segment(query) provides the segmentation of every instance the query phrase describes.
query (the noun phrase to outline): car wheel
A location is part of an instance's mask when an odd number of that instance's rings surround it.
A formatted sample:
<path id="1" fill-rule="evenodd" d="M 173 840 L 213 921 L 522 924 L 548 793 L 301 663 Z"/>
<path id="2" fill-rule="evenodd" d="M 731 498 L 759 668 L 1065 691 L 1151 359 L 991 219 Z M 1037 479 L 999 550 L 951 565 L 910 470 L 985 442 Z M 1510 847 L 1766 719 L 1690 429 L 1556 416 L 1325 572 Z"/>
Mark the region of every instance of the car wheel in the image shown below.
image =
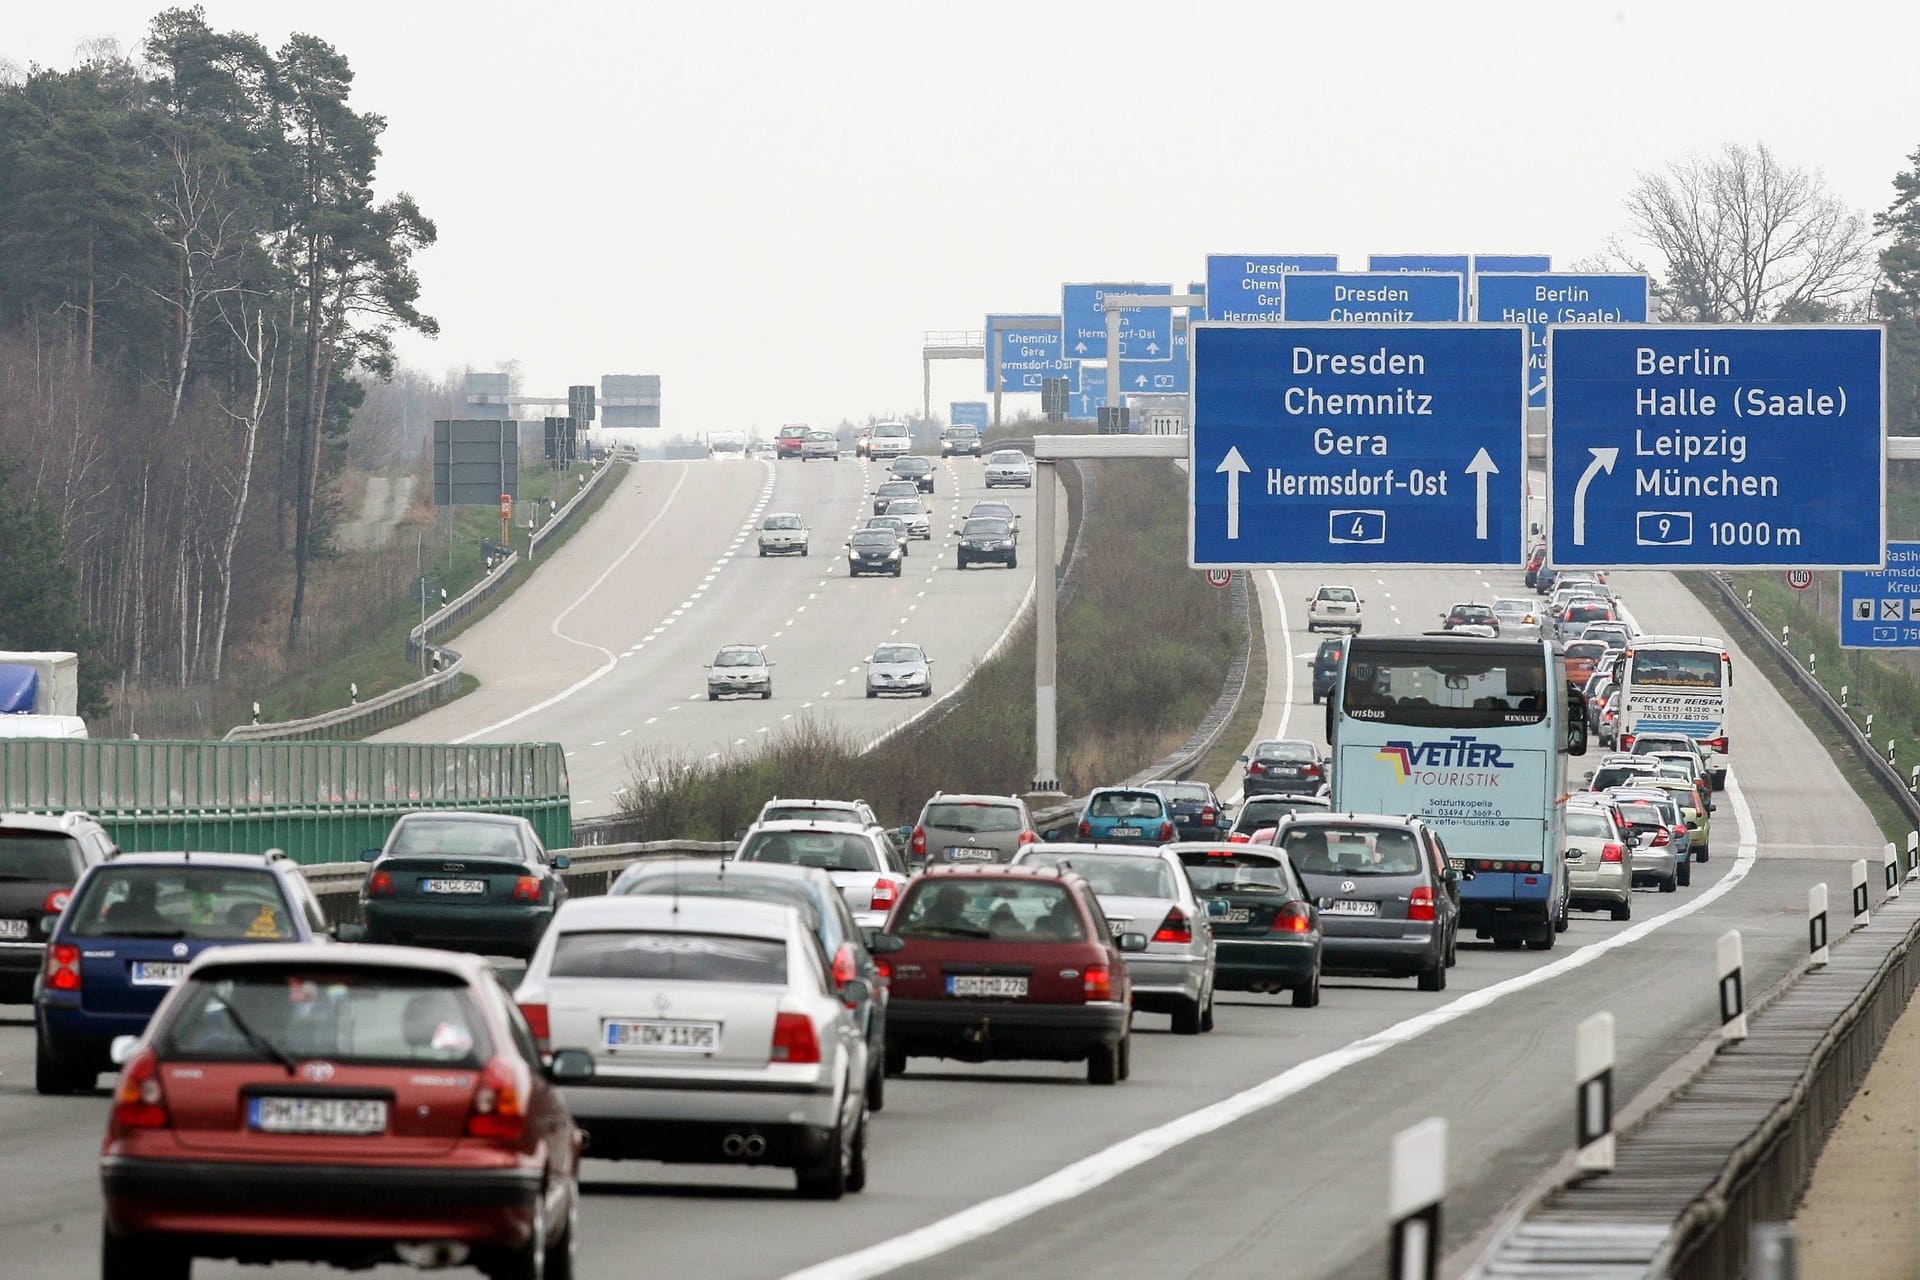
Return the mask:
<path id="1" fill-rule="evenodd" d="M 92 1091 L 97 1080 L 97 1073 L 83 1072 L 60 1062 L 47 1048 L 44 1041 L 36 1037 L 35 1070 L 35 1087 L 38 1094 L 46 1096 L 60 1096 Z"/>
<path id="2" fill-rule="evenodd" d="M 1704 845 L 1695 851 L 1695 860 L 1702 863 L 1709 861 L 1709 851 Z"/>
<path id="3" fill-rule="evenodd" d="M 188 1280 L 191 1272 L 191 1256 L 172 1247 L 161 1245 L 152 1238 L 119 1234 L 103 1226 L 101 1253 L 101 1280 Z"/>
<path id="4" fill-rule="evenodd" d="M 964 571 L 967 566 L 967 562 L 964 556 L 956 556 L 956 569 Z"/>
<path id="5" fill-rule="evenodd" d="M 1200 1031 L 1204 1033 L 1211 1032 L 1215 1025 L 1215 1015 L 1213 994 L 1210 990 L 1205 1005 L 1200 1016 Z"/>
<path id="6" fill-rule="evenodd" d="M 549 1245 L 543 1193 L 536 1198 L 529 1237 L 523 1245 L 505 1253 L 487 1273 L 491 1280 L 544 1280 Z"/>
<path id="7" fill-rule="evenodd" d="M 891 1077 L 903 1076 L 908 1071 L 908 1056 L 905 1050 L 889 1045 L 884 1049 L 884 1074 Z"/>
<path id="8" fill-rule="evenodd" d="M 1119 1080 L 1124 1081 L 1130 1078 L 1131 1070 L 1131 1039 L 1130 1032 L 1121 1039 L 1119 1050 Z"/>
<path id="9" fill-rule="evenodd" d="M 710 690 L 707 696 L 709 701 L 717 701 L 719 698 L 719 693 Z"/>
<path id="10" fill-rule="evenodd" d="M 1538 951 L 1545 951 L 1553 949 L 1556 938 L 1556 932 L 1548 925 L 1543 925 L 1526 937 L 1525 942 L 1528 949 Z"/>
<path id="11" fill-rule="evenodd" d="M 866 691 L 866 698 L 873 699 L 878 697 L 877 691 L 869 687 Z"/>
<path id="12" fill-rule="evenodd" d="M 893 569 L 892 576 L 898 578 L 902 576 L 902 566 L 896 564 Z"/>
<path id="13" fill-rule="evenodd" d="M 1007 566 L 1010 569 L 1016 569 L 1018 566 L 1017 555 L 1013 555 L 1008 557 Z"/>
<path id="14" fill-rule="evenodd" d="M 796 1188 L 799 1196 L 806 1199 L 836 1201 L 842 1198 L 847 1189 L 851 1160 L 851 1143 L 843 1122 L 834 1128 L 829 1136 L 828 1149 L 817 1165 L 796 1169 Z"/>
<path id="15" fill-rule="evenodd" d="M 932 697 L 932 690 L 931 690 L 930 684 L 921 691 L 920 696 L 924 698 Z"/>
<path id="16" fill-rule="evenodd" d="M 1659 891 L 1662 893 L 1672 893 L 1677 891 L 1678 885 L 1677 876 L 1671 875 L 1659 881 Z"/>
<path id="17" fill-rule="evenodd" d="M 567 1217 L 560 1238 L 550 1244 L 546 1259 L 545 1280 L 573 1280 L 577 1273 L 577 1253 L 579 1202 L 579 1189 L 577 1179 L 570 1179 L 570 1191 Z"/>
<path id="18" fill-rule="evenodd" d="M 1091 1085 L 1113 1085 L 1119 1081 L 1120 1042 L 1098 1045 L 1089 1055 L 1087 1077 Z"/>
<path id="19" fill-rule="evenodd" d="M 1689 860 L 1681 863 L 1676 869 L 1677 882 L 1679 886 L 1690 886 L 1691 878 L 1691 864 Z"/>
<path id="20" fill-rule="evenodd" d="M 760 694 L 762 700 L 770 700 L 773 695 L 773 691 L 769 687 Z"/>
<path id="21" fill-rule="evenodd" d="M 1416 975 L 1419 991 L 1436 992 L 1444 990 L 1447 984 L 1447 976 L 1444 952 L 1429 969 L 1423 970 Z"/>
<path id="22" fill-rule="evenodd" d="M 867 1181 L 867 1122 L 864 1113 L 855 1134 L 853 1150 L 846 1185 L 847 1191 L 857 1193 L 863 1191 Z"/>
<path id="23" fill-rule="evenodd" d="M 802 558 L 807 558 L 809 555 L 809 549 L 807 546 L 803 546 L 800 550 L 800 554 Z"/>
<path id="24" fill-rule="evenodd" d="M 1623 903 L 1611 906 L 1610 913 L 1612 921 L 1625 921 L 1631 919 L 1632 912 L 1631 903 Z"/>
<path id="25" fill-rule="evenodd" d="M 1570 921 L 1570 911 L 1568 899 L 1563 897 L 1560 903 L 1559 910 L 1554 922 L 1554 932 L 1564 932 L 1568 929 Z"/>
<path id="26" fill-rule="evenodd" d="M 887 1073 L 883 1062 L 877 1061 L 874 1067 L 869 1073 L 866 1091 L 866 1099 L 867 1109 L 871 1112 L 879 1112 L 884 1109 L 885 1099 L 885 1081 Z"/>
<path id="27" fill-rule="evenodd" d="M 1446 955 L 1446 963 L 1450 968 L 1457 964 L 1458 927 L 1457 923 L 1449 933 Z"/>
<path id="28" fill-rule="evenodd" d="M 1316 1008 L 1320 1001 L 1320 971 L 1317 964 L 1308 981 L 1294 987 L 1292 993 L 1292 1005 L 1297 1008 Z"/>
<path id="29" fill-rule="evenodd" d="M 766 558 L 768 554 L 766 547 L 762 547 L 758 549 L 760 558 Z"/>
<path id="30" fill-rule="evenodd" d="M 1198 1035 L 1202 1029 L 1202 1005 L 1198 999 L 1179 1005 L 1172 1014 L 1172 1032 L 1177 1035 Z"/>

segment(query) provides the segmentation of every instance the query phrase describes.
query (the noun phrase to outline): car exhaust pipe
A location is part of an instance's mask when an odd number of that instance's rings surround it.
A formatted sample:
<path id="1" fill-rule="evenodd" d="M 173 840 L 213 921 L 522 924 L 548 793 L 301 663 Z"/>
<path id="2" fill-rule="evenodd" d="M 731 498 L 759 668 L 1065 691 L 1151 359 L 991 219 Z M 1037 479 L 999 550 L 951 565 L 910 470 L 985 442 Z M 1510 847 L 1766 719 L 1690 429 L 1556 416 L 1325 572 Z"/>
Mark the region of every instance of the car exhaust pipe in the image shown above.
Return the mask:
<path id="1" fill-rule="evenodd" d="M 744 1154 L 745 1146 L 745 1140 L 743 1136 L 737 1133 L 729 1133 L 723 1138 L 722 1147 L 723 1153 L 730 1158 L 739 1158 Z"/>
<path id="2" fill-rule="evenodd" d="M 767 1144 L 763 1136 L 754 1132 L 746 1137 L 743 1144 L 743 1150 L 746 1157 L 750 1159 L 756 1159 L 766 1154 Z"/>
<path id="3" fill-rule="evenodd" d="M 469 1255 L 469 1247 L 463 1243 L 451 1241 L 416 1241 L 399 1243 L 395 1247 L 395 1252 L 400 1261 L 417 1269 L 437 1269 L 464 1265 Z"/>

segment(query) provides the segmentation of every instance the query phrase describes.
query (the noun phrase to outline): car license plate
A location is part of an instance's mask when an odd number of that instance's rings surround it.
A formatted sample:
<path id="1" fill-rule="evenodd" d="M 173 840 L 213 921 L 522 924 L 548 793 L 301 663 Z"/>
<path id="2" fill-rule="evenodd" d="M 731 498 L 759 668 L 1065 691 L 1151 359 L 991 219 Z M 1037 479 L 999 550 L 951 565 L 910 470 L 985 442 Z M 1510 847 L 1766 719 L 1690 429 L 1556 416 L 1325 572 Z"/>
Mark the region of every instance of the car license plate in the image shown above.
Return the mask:
<path id="1" fill-rule="evenodd" d="M 948 991 L 950 995 L 961 997 L 982 997 L 1025 998 L 1028 994 L 1029 979 L 1024 977 L 969 975 L 949 975 L 948 980 Z"/>
<path id="2" fill-rule="evenodd" d="M 130 980 L 133 985 L 156 986 L 173 986 L 179 982 L 187 965 L 179 962 L 145 962 L 137 961 L 132 963 Z"/>
<path id="3" fill-rule="evenodd" d="M 385 1133 L 388 1123 L 388 1103 L 378 1099 L 287 1097 L 261 1096 L 249 1100 L 249 1126 L 254 1130 L 271 1133 L 368 1135 Z"/>
<path id="4" fill-rule="evenodd" d="M 716 1053 L 720 1046 L 720 1024 L 716 1022 L 676 1020 L 609 1020 L 605 1025 L 606 1045 L 609 1050 L 637 1050 L 706 1053 Z"/>
<path id="5" fill-rule="evenodd" d="M 1231 909 L 1212 917 L 1216 922 L 1233 925 L 1242 925 L 1250 922 L 1251 912 L 1247 909 Z"/>
<path id="6" fill-rule="evenodd" d="M 423 892 L 431 894 L 463 895 L 480 894 L 485 892 L 486 886 L 485 881 L 474 879 L 424 879 L 419 883 Z"/>
<path id="7" fill-rule="evenodd" d="M 0 919 L 0 939 L 23 939 L 27 937 L 29 931 L 28 922 L 23 919 Z"/>
<path id="8" fill-rule="evenodd" d="M 1143 833 L 1141 828 L 1129 826 L 1115 826 L 1109 829 L 1108 835 L 1117 838 L 1133 838 L 1138 837 Z"/>
<path id="9" fill-rule="evenodd" d="M 950 861 L 971 861 L 986 862 L 995 860 L 994 850 L 975 847 L 948 847 L 947 852 Z"/>
<path id="10" fill-rule="evenodd" d="M 1450 857 L 1448 860 L 1451 868 L 1455 870 L 1464 871 L 1467 865 L 1467 859 L 1456 857 Z"/>
<path id="11" fill-rule="evenodd" d="M 1369 900 L 1335 900 L 1327 910 L 1329 914 L 1360 916 L 1377 916 L 1379 912 L 1379 903 Z"/>
<path id="12" fill-rule="evenodd" d="M 1300 772 L 1297 766 L 1271 766 L 1268 772 L 1277 777 L 1298 777 Z"/>

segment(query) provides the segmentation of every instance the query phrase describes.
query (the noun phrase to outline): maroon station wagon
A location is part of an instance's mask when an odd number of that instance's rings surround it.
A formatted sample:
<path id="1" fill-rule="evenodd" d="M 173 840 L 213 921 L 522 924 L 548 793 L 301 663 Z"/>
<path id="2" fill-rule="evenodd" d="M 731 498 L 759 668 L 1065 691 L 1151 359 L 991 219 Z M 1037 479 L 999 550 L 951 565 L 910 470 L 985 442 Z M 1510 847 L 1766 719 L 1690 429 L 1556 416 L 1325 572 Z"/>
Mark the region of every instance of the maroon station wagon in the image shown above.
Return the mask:
<path id="1" fill-rule="evenodd" d="M 902 950 L 879 960 L 891 977 L 886 1059 L 887 1074 L 901 1075 L 910 1056 L 931 1056 L 973 1062 L 1016 1059 L 1087 1061 L 1089 1083 L 1111 1085 L 1129 1075 L 1131 991 L 1122 951 L 1145 950 L 1145 935 L 1113 937 L 1095 895 L 1083 878 L 1063 868 L 986 865 L 933 868 L 910 883 L 890 918 L 887 931 L 902 940 Z"/>

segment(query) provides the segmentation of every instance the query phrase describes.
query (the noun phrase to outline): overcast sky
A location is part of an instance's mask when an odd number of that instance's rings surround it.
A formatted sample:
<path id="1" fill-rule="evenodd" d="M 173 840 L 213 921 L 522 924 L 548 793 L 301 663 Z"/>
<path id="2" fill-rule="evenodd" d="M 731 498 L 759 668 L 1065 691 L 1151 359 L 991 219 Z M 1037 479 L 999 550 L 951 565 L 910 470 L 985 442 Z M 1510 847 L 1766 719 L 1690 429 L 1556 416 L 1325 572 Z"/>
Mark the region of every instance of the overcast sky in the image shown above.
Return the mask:
<path id="1" fill-rule="evenodd" d="M 1549 252 L 1566 267 L 1623 227 L 1621 201 L 1638 171 L 1729 141 L 1768 142 L 1786 162 L 1819 168 L 1849 203 L 1878 211 L 1920 137 L 1920 83 L 1905 65 L 1920 44 L 1920 5 L 1904 0 L 1578 3 L 1159 2 L 651 3 L 644 0 L 206 0 L 209 22 L 278 44 L 293 30 L 311 31 L 342 50 L 357 73 L 353 105 L 387 117 L 381 187 L 414 193 L 440 234 L 418 263 L 440 338 L 404 340 L 403 358 L 429 370 L 519 360 L 530 391 L 555 393 L 610 372 L 662 374 L 665 424 L 676 430 L 759 428 L 919 407 L 922 331 L 978 329 L 986 311 L 1055 313 L 1062 280 L 1200 280 L 1207 252 L 1337 252 L 1354 269 L 1372 252 Z M 0 1 L 0 58 L 66 67 L 82 39 L 110 35 L 135 48 L 159 5 L 147 0 Z M 934 404 L 982 397 L 979 365 L 935 365 Z"/>

